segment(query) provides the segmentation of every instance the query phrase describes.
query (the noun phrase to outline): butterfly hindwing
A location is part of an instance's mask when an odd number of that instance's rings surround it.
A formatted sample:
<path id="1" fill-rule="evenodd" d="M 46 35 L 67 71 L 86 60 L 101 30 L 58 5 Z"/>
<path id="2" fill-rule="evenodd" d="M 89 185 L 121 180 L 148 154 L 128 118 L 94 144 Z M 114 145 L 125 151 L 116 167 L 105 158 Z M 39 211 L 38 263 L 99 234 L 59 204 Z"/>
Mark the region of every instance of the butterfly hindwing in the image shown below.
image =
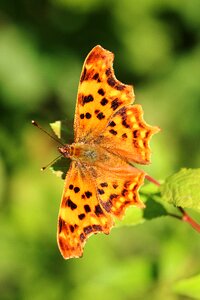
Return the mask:
<path id="1" fill-rule="evenodd" d="M 67 174 L 66 180 L 59 213 L 57 239 L 60 250 L 64 258 L 79 257 L 82 255 L 84 245 L 86 240 L 92 233 L 103 232 L 108 234 L 113 224 L 111 216 L 103 209 L 98 200 L 96 187 L 88 171 L 77 165 L 77 162 L 72 162 L 70 169 Z"/>
<path id="2" fill-rule="evenodd" d="M 133 205 L 143 208 L 144 204 L 139 199 L 138 191 L 144 180 L 145 172 L 142 171 L 124 162 L 123 162 L 121 166 L 116 169 L 108 168 L 106 166 L 102 169 L 97 166 L 95 169 L 96 175 L 96 181 L 98 197 L 103 208 L 110 214 L 120 219 L 124 216 L 126 208 Z M 115 160 L 115 157 L 112 158 Z"/>

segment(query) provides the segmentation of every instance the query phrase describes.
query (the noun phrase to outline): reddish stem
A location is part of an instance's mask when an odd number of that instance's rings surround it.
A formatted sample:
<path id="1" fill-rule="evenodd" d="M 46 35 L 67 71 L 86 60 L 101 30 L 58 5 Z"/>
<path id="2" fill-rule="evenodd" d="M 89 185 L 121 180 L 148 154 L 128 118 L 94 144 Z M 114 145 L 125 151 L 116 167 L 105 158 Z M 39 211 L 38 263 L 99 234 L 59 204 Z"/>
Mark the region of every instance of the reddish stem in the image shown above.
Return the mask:
<path id="1" fill-rule="evenodd" d="M 156 180 L 150 176 L 149 175 L 145 175 L 145 178 L 149 181 L 153 183 L 158 186 L 160 186 L 160 183 Z"/>
<path id="2" fill-rule="evenodd" d="M 177 218 L 182 221 L 184 221 L 191 225 L 196 231 L 200 233 L 200 224 L 199 224 L 189 216 L 183 208 L 179 207 L 178 208 L 182 214 L 182 216 L 180 216 L 173 214 L 169 213 L 170 216 Z M 145 178 L 154 184 L 158 186 L 160 186 L 160 183 L 156 180 L 148 175 L 146 175 Z"/>
<path id="3" fill-rule="evenodd" d="M 189 216 L 183 208 L 179 207 L 180 212 L 181 210 L 182 216 L 182 220 L 190 224 L 196 231 L 200 233 L 200 224 L 199 224 Z"/>

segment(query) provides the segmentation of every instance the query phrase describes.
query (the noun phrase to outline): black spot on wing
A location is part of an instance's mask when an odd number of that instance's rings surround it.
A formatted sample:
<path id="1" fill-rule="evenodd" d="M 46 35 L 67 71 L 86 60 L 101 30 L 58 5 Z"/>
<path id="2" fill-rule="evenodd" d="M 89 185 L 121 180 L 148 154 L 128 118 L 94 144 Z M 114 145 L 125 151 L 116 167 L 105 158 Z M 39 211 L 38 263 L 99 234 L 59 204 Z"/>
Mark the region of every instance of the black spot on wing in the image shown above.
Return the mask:
<path id="1" fill-rule="evenodd" d="M 102 106 L 105 106 L 108 102 L 109 101 L 105 98 L 102 98 L 102 100 L 100 102 Z"/>
<path id="2" fill-rule="evenodd" d="M 118 98 L 117 98 L 115 99 L 111 102 L 111 107 L 114 111 L 115 110 L 121 105 L 121 100 L 120 102 Z"/>
<path id="3" fill-rule="evenodd" d="M 85 105 L 85 104 L 93 101 L 94 99 L 92 95 L 91 94 L 87 96 L 85 96 L 83 97 L 82 104 Z"/>
<path id="4" fill-rule="evenodd" d="M 98 112 L 97 118 L 100 120 L 106 117 L 105 116 L 101 111 L 99 114 Z"/>
<path id="5" fill-rule="evenodd" d="M 81 242 L 84 242 L 85 238 L 85 235 L 82 233 L 81 232 L 80 237 Z"/>
<path id="6" fill-rule="evenodd" d="M 111 201 L 113 198 L 117 198 L 119 196 L 116 194 L 111 194 L 109 198 L 110 198 Z"/>
<path id="7" fill-rule="evenodd" d="M 108 78 L 110 76 L 112 72 L 111 73 L 111 68 L 108 68 L 105 73 Z"/>
<path id="8" fill-rule="evenodd" d="M 84 113 L 80 114 L 80 118 L 83 119 L 84 119 L 84 114 L 82 114 Z"/>
<path id="9" fill-rule="evenodd" d="M 126 128 L 130 128 L 130 125 L 126 122 L 125 118 L 122 122 L 122 125 Z"/>
<path id="10" fill-rule="evenodd" d="M 85 212 L 87 213 L 91 212 L 91 209 L 89 205 L 87 204 L 85 205 L 84 206 Z"/>
<path id="11" fill-rule="evenodd" d="M 138 130 L 134 130 L 133 133 L 133 138 L 137 138 L 138 136 Z"/>
<path id="12" fill-rule="evenodd" d="M 92 232 L 93 230 L 92 226 L 86 226 L 86 228 L 85 226 L 83 230 L 86 235 Z"/>
<path id="13" fill-rule="evenodd" d="M 99 204 L 95 206 L 95 214 L 98 216 L 103 214 L 103 212 Z"/>
<path id="14" fill-rule="evenodd" d="M 112 121 L 107 125 L 111 127 L 117 126 L 115 125 L 117 124 L 113 121 Z"/>
<path id="15" fill-rule="evenodd" d="M 69 197 L 66 202 L 67 206 L 70 208 L 72 209 L 70 210 L 73 210 L 77 208 L 77 206 Z"/>
<path id="16" fill-rule="evenodd" d="M 116 83 L 116 81 L 111 75 L 109 78 L 108 76 L 107 83 L 112 87 L 114 87 Z"/>
<path id="17" fill-rule="evenodd" d="M 86 119 L 90 119 L 92 115 L 91 114 L 87 112 L 85 115 Z"/>
<path id="18" fill-rule="evenodd" d="M 97 80 L 99 78 L 99 74 L 97 73 L 96 72 L 92 79 Z"/>
<path id="19" fill-rule="evenodd" d="M 75 226 L 71 225 L 69 227 L 71 232 L 73 233 L 75 228 L 73 227 Z"/>
<path id="20" fill-rule="evenodd" d="M 92 194 L 90 191 L 86 191 L 85 194 L 86 197 L 89 198 L 93 195 Z"/>
<path id="21" fill-rule="evenodd" d="M 103 89 L 101 87 L 98 91 L 99 94 L 103 96 L 105 95 L 105 93 Z"/>
<path id="22" fill-rule="evenodd" d="M 63 227 L 63 223 L 64 221 L 60 218 L 59 217 L 58 228 L 58 232 L 60 233 L 61 232 Z"/>
<path id="23" fill-rule="evenodd" d="M 110 132 L 110 133 L 114 135 L 117 135 L 117 131 L 116 131 L 112 129 L 108 131 Z"/>
<path id="24" fill-rule="evenodd" d="M 95 232 L 96 231 L 102 231 L 102 227 L 99 225 L 94 224 L 93 226 L 92 224 L 92 226 Z"/>
<path id="25" fill-rule="evenodd" d="M 98 193 L 101 195 L 105 193 L 103 189 L 98 189 Z"/>
<path id="26" fill-rule="evenodd" d="M 77 193 L 81 190 L 80 189 L 79 187 L 74 187 L 74 192 Z"/>
<path id="27" fill-rule="evenodd" d="M 85 214 L 83 213 L 81 214 L 80 215 L 79 213 L 78 218 L 81 220 L 85 218 Z"/>
<path id="28" fill-rule="evenodd" d="M 122 133 L 122 138 L 127 138 L 127 134 L 125 132 L 123 135 Z"/>
<path id="29" fill-rule="evenodd" d="M 126 128 L 130 128 L 130 126 L 127 122 L 127 114 L 126 113 L 127 109 L 124 107 L 118 112 L 116 113 L 121 116 L 122 120 L 122 125 Z"/>
<path id="30" fill-rule="evenodd" d="M 120 90 L 120 91 L 125 89 L 125 85 L 120 84 L 116 84 L 115 88 L 118 90 Z"/>
<path id="31" fill-rule="evenodd" d="M 109 212 L 111 211 L 112 206 L 112 202 L 109 200 L 105 202 L 102 201 L 101 204 L 106 211 Z"/>
<path id="32" fill-rule="evenodd" d="M 128 188 L 131 183 L 131 181 L 127 180 L 129 181 L 125 181 L 124 183 L 124 187 L 127 188 Z"/>
<path id="33" fill-rule="evenodd" d="M 127 192 L 127 190 L 125 189 L 122 190 L 122 195 L 125 196 L 126 196 Z"/>
<path id="34" fill-rule="evenodd" d="M 104 182 L 99 184 L 102 186 L 100 187 L 108 187 L 108 183 Z"/>

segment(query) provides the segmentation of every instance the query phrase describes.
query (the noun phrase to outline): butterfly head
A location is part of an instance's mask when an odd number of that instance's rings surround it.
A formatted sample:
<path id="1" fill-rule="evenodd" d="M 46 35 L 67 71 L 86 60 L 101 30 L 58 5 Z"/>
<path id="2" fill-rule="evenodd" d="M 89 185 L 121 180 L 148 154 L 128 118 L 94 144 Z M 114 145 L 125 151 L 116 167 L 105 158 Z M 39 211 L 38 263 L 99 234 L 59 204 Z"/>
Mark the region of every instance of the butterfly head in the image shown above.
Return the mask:
<path id="1" fill-rule="evenodd" d="M 69 158 L 71 155 L 71 149 L 70 145 L 65 145 L 61 147 L 58 147 L 58 150 L 64 157 Z"/>

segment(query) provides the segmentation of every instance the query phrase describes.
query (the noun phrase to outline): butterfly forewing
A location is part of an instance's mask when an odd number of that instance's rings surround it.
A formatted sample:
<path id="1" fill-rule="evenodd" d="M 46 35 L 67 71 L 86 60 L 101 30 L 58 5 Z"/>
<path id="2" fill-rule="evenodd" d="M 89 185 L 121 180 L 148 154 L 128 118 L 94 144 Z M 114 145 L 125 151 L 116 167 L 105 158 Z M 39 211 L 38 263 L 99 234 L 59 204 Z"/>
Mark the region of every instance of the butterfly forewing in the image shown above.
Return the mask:
<path id="1" fill-rule="evenodd" d="M 114 55 L 100 46 L 95 46 L 87 57 L 84 63 L 79 85 L 78 92 L 74 126 L 75 132 L 75 142 L 85 141 L 86 142 L 93 141 L 105 128 L 110 117 L 119 109 L 125 105 L 132 103 L 134 101 L 133 86 L 123 84 L 115 78 L 113 67 L 113 63 Z"/>
<path id="2" fill-rule="evenodd" d="M 101 135 L 101 144 L 106 146 L 108 148 L 115 154 L 122 157 L 128 161 L 143 164 L 148 164 L 150 161 L 150 156 L 151 152 L 149 146 L 149 142 L 152 135 L 159 131 L 159 127 L 153 127 L 146 124 L 143 119 L 143 111 L 141 105 L 133 105 L 131 106 L 127 106 L 122 108 L 114 114 L 114 115 L 109 121 L 105 130 Z"/>

